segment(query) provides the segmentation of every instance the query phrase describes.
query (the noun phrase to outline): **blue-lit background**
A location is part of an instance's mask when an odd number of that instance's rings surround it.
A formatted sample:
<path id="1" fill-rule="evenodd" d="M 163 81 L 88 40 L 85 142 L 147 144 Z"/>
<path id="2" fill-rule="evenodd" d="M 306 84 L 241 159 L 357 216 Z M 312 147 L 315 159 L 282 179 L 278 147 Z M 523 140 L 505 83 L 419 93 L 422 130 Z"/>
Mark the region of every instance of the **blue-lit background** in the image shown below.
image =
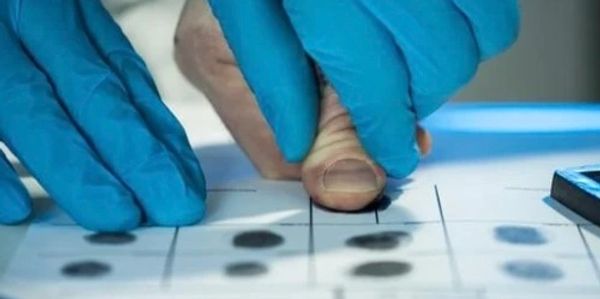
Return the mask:
<path id="1" fill-rule="evenodd" d="M 473 82 L 463 89 L 455 98 L 459 101 L 520 101 L 524 99 L 528 101 L 577 102 L 600 102 L 600 0 L 521 0 L 522 26 L 519 40 L 510 50 L 499 57 L 482 65 Z M 157 80 L 165 99 L 170 100 L 198 100 L 199 92 L 188 85 L 186 81 L 179 73 L 172 59 L 172 43 L 175 27 L 185 0 L 104 0 L 140 52 L 145 57 Z"/>

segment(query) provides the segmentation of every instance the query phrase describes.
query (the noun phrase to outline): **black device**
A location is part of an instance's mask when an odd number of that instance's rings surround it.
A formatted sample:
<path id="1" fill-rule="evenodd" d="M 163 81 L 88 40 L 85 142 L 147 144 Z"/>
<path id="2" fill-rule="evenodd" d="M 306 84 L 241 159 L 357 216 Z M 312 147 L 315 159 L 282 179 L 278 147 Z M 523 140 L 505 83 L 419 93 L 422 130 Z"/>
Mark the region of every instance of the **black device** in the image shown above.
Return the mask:
<path id="1" fill-rule="evenodd" d="M 556 171 L 553 178 L 551 192 L 551 196 L 570 209 L 596 225 L 600 225 L 600 164 L 573 168 L 561 169 Z"/>

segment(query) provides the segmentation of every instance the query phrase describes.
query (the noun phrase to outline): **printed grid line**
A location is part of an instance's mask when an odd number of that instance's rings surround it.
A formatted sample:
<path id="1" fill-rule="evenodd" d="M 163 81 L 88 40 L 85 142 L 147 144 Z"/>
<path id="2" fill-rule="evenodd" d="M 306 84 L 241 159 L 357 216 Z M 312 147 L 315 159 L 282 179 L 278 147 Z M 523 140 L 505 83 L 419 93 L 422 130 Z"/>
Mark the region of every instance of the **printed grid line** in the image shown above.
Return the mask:
<path id="1" fill-rule="evenodd" d="M 441 195 L 436 184 L 434 187 L 438 209 L 444 231 L 444 235 L 446 243 L 452 271 L 455 276 L 452 280 L 456 280 L 455 284 L 455 288 L 460 288 L 462 284 L 460 276 L 458 274 L 454 252 L 446 225 L 446 223 L 457 222 L 470 222 L 468 221 L 446 221 L 441 202 Z M 315 273 L 316 265 L 314 259 L 315 252 L 314 235 L 314 202 L 311 198 L 309 201 L 309 221 L 308 225 L 309 231 L 309 242 L 308 246 L 309 262 L 309 278 L 316 284 L 316 277 Z M 162 278 L 163 287 L 170 287 L 178 237 L 179 226 L 174 231 L 170 246 L 166 258 Z M 593 266 L 597 280 L 600 282 L 600 267 L 597 262 L 585 236 L 582 231 L 582 224 L 575 224 L 586 249 L 589 258 Z M 339 289 L 333 294 L 337 296 L 344 296 L 344 289 Z M 477 293 L 479 299 L 485 297 L 485 289 Z M 377 224 L 379 224 L 377 210 L 375 210 L 375 216 Z M 477 223 L 484 223 L 489 221 L 471 221 Z M 555 225 L 574 225 L 570 224 L 556 223 Z M 490 221 L 488 222 L 505 223 L 501 221 Z M 544 225 L 553 225 L 552 223 L 541 223 Z"/>
<path id="2" fill-rule="evenodd" d="M 314 229 L 314 214 L 313 210 L 314 208 L 314 204 L 313 199 L 309 197 L 309 217 L 308 234 L 309 232 L 308 240 L 309 244 L 308 245 L 308 274 L 307 272 L 308 277 L 308 281 L 310 285 L 316 285 L 316 264 L 314 255 L 315 255 Z"/>
<path id="3" fill-rule="evenodd" d="M 597 261 L 582 230 L 581 224 L 577 224 L 577 230 L 586 250 L 588 257 L 589 258 L 593 268 L 597 279 L 600 284 L 600 266 L 599 266 Z"/>
<path id="4" fill-rule="evenodd" d="M 452 280 L 453 284 L 456 289 L 462 289 L 462 280 L 459 273 L 455 255 L 450 239 L 442 207 L 440 195 L 437 185 L 434 185 L 435 194 L 438 208 L 443 229 L 445 242 L 447 249 L 447 253 L 449 260 L 450 265 L 450 269 L 452 273 Z"/>
<path id="5" fill-rule="evenodd" d="M 175 254 L 178 239 L 179 231 L 179 227 L 176 227 L 173 236 L 166 258 L 161 282 L 161 286 L 166 289 L 170 287 L 173 270 Z"/>

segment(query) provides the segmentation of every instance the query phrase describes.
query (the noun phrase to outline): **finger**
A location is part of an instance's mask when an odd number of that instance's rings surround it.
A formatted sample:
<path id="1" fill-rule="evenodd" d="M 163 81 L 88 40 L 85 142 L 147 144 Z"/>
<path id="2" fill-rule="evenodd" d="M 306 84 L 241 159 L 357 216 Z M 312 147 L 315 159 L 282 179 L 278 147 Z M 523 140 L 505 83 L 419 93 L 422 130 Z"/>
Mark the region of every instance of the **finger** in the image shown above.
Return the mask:
<path id="1" fill-rule="evenodd" d="M 80 135 L 67 116 L 53 97 L 53 92 L 43 73 L 37 70 L 21 48 L 12 32 L 0 24 L 0 64 L 4 68 L 0 75 L 0 137 L 27 167 L 56 202 L 81 225 L 91 230 L 110 231 L 118 231 L 131 229 L 137 226 L 140 220 L 140 212 L 131 195 L 105 168 L 94 152 Z"/>
<path id="2" fill-rule="evenodd" d="M 30 199 L 26 189 L 19 179 L 17 174 L 1 151 L 0 152 L 0 224 L 13 224 L 18 223 L 26 219 L 31 214 L 32 208 Z"/>
<path id="3" fill-rule="evenodd" d="M 433 142 L 432 137 L 429 132 L 422 127 L 418 125 L 416 134 L 417 136 L 417 141 L 419 148 L 420 153 L 422 157 L 429 155 L 431 151 L 433 146 Z"/>
<path id="4" fill-rule="evenodd" d="M 36 1 L 23 2 L 19 23 L 21 37 L 25 45 L 40 67 L 47 73 L 57 92 L 61 103 L 98 153 L 107 166 L 133 193 L 142 206 L 150 222 L 159 225 L 184 225 L 199 221 L 204 213 L 203 200 L 187 182 L 184 174 L 173 156 L 148 128 L 142 117 L 132 104 L 124 87 L 117 76 L 105 62 L 84 31 L 85 25 L 82 20 L 77 2 L 69 0 L 55 0 L 52 5 L 41 5 Z"/>
<path id="5" fill-rule="evenodd" d="M 124 84 L 130 96 L 131 100 L 152 132 L 160 142 L 162 142 L 170 153 L 173 160 L 185 175 L 186 183 L 193 187 L 199 197 L 205 198 L 205 180 L 199 162 L 192 149 L 182 126 L 162 101 L 150 74 L 141 57 L 137 54 L 120 28 L 99 1 L 80 0 L 79 2 L 88 33 L 96 47 Z"/>
<path id="6" fill-rule="evenodd" d="M 302 180 L 305 188 L 313 200 L 319 204 L 331 209 L 348 211 L 361 209 L 377 198 L 385 186 L 386 178 L 385 172 L 372 160 L 368 156 L 360 144 L 346 111 L 339 103 L 337 96 L 330 87 L 325 87 L 322 99 L 319 132 L 312 149 L 302 167 Z"/>
<path id="7" fill-rule="evenodd" d="M 288 14 L 307 52 L 315 59 L 340 96 L 340 100 L 349 113 L 363 147 L 376 162 L 383 167 L 389 175 L 396 177 L 404 177 L 414 170 L 418 161 L 418 154 L 414 137 L 416 118 L 413 112 L 409 96 L 408 75 L 405 62 L 395 45 L 394 41 L 381 25 L 369 15 L 354 1 L 285 0 L 284 3 Z"/>
<path id="8" fill-rule="evenodd" d="M 319 131 L 315 143 L 302 168 L 302 178 L 305 188 L 313 200 L 321 205 L 331 209 L 346 211 L 352 211 L 361 209 L 378 199 L 385 185 L 386 180 L 385 173 L 366 153 L 360 144 L 346 111 L 339 103 L 337 96 L 331 87 L 327 86 L 324 90 L 322 100 Z M 417 139 L 423 156 L 428 153 L 431 146 L 431 139 L 424 129 L 420 127 L 417 130 Z"/>
<path id="9" fill-rule="evenodd" d="M 454 93 L 471 79 L 476 71 L 480 60 L 478 46 L 467 20 L 451 1 L 445 0 L 405 0 L 401 1 L 360 1 L 364 8 L 383 24 L 392 35 L 406 60 L 410 73 L 410 83 L 413 106 L 418 119 L 422 119 L 436 110 Z"/>
<path id="10" fill-rule="evenodd" d="M 277 146 L 272 132 L 261 113 L 253 94 L 248 87 L 225 40 L 218 24 L 205 1 L 187 1 L 176 32 L 175 58 L 179 67 L 189 80 L 205 94 L 236 141 L 244 150 L 263 177 L 271 179 L 300 179 L 300 165 L 287 163 Z"/>
<path id="11" fill-rule="evenodd" d="M 518 0 L 490 0 L 486 1 L 470 0 L 453 0 L 454 4 L 458 7 L 469 20 L 472 30 L 477 39 L 482 60 L 488 59 L 504 51 L 514 43 L 518 36 L 520 24 L 520 17 Z"/>
<path id="12" fill-rule="evenodd" d="M 245 78 L 255 95 L 262 112 L 273 131 L 277 142 L 286 159 L 291 162 L 301 161 L 308 152 L 315 136 L 318 110 L 318 92 L 313 71 L 298 39 L 284 12 L 280 1 L 275 0 L 261 1 L 221 1 L 210 1 L 212 9 L 220 24 Z"/>

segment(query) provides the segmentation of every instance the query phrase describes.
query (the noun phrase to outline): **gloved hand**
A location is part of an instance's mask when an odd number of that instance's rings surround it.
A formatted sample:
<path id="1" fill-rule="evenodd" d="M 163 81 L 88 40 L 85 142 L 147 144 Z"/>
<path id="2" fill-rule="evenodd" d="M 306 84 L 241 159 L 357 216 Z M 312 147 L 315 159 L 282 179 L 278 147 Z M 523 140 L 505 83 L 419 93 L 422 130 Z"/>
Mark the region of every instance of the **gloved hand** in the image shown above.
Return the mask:
<path id="1" fill-rule="evenodd" d="M 204 213 L 204 178 L 199 164 L 179 123 L 162 103 L 152 80 L 144 64 L 100 2 L 95 0 L 5 0 L 0 3 L 0 140 L 10 148 L 55 201 L 80 224 L 89 229 L 103 231 L 118 231 L 134 228 L 145 218 L 151 224 L 168 226 L 189 224 L 198 221 Z M 27 193 L 8 161 L 4 157 L 0 159 L 0 223 L 20 222 L 30 214 L 31 204 Z"/>
<path id="2" fill-rule="evenodd" d="M 274 132 L 277 144 L 288 161 L 301 161 L 310 150 L 316 134 L 319 110 L 319 94 L 314 70 L 306 53 L 316 62 L 339 95 L 342 105 L 347 109 L 362 145 L 370 156 L 391 176 L 401 178 L 413 171 L 418 161 L 418 151 L 415 145 L 415 123 L 433 112 L 452 94 L 472 77 L 480 62 L 497 54 L 511 45 L 517 36 L 519 19 L 516 0 L 276 0 L 255 1 L 210 0 L 211 7 L 220 24 L 245 78 L 255 95 L 261 110 Z"/>
<path id="3" fill-rule="evenodd" d="M 180 68 L 190 81 L 204 92 L 226 126 L 263 176 L 272 179 L 302 179 L 306 190 L 315 202 L 329 208 L 340 210 L 354 210 L 362 208 L 372 202 L 383 190 L 386 180 L 385 172 L 367 155 L 360 144 L 346 111 L 339 103 L 338 97 L 331 87 L 324 83 L 321 90 L 318 134 L 310 152 L 302 164 L 286 163 L 274 140 L 272 132 L 261 113 L 255 100 L 255 96 L 249 89 L 229 48 L 221 30 L 206 1 L 200 0 L 188 0 L 178 26 L 175 39 L 176 43 L 175 57 Z M 424 130 L 418 128 L 416 136 L 423 154 L 429 151 L 431 140 Z"/>

